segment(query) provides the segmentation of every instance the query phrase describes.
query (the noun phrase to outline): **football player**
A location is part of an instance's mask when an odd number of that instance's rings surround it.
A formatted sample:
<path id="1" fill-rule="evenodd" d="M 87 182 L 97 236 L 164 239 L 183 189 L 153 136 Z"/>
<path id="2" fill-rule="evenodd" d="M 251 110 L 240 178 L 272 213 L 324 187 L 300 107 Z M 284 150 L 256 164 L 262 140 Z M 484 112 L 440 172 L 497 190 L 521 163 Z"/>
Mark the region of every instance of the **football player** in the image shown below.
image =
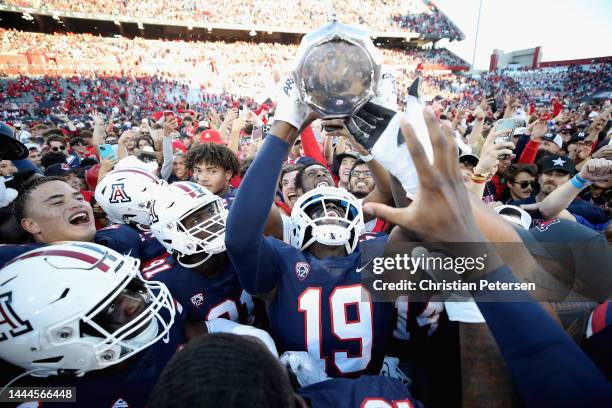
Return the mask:
<path id="1" fill-rule="evenodd" d="M 250 294 L 262 296 L 267 302 L 271 333 L 281 350 L 308 351 L 330 377 L 347 376 L 358 376 L 365 373 L 377 374 L 381 368 L 386 346 L 392 332 L 393 304 L 372 301 L 372 296 L 362 284 L 359 271 L 361 250 L 358 240 L 363 227 L 363 215 L 358 200 L 345 190 L 322 185 L 316 187 L 300 197 L 293 207 L 291 246 L 272 238 L 264 238 L 263 230 L 267 213 L 273 201 L 282 164 L 297 133 L 296 127 L 277 120 L 245 177 L 229 214 L 226 233 L 227 251 L 244 287 Z"/>
<path id="2" fill-rule="evenodd" d="M 76 399 L 80 406 L 143 406 L 151 389 L 168 360 L 185 341 L 180 306 L 176 305 L 163 283 L 141 279 L 138 259 L 122 255 L 108 248 L 92 243 L 67 242 L 35 249 L 12 260 L 0 272 L 3 281 L 0 310 L 4 319 L 0 325 L 0 359 L 24 370 L 27 375 L 10 385 L 37 386 L 76 387 Z M 6 386 L 14 375 L 15 367 L 2 370 L 2 384 Z"/>
<path id="3" fill-rule="evenodd" d="M 186 163 L 192 175 L 192 180 L 196 183 L 202 186 L 212 193 L 222 198 L 225 208 L 230 209 L 235 197 L 236 189 L 229 184 L 233 177 L 239 174 L 239 163 L 234 153 L 227 147 L 219 144 L 211 143 L 206 143 L 191 149 L 186 156 Z M 272 205 L 269 210 L 268 221 L 263 234 L 283 239 L 283 221 L 276 205 Z"/>
<path id="4" fill-rule="evenodd" d="M 115 226 L 106 227 L 108 231 L 117 228 L 126 229 L 118 226 L 123 224 L 136 230 L 140 237 L 140 259 L 144 262 L 155 258 L 165 253 L 164 249 L 149 231 L 149 214 L 151 201 L 159 196 L 162 192 L 162 187 L 167 184 L 161 179 L 144 169 L 136 167 L 126 167 L 113 170 L 98 182 L 95 192 L 96 201 L 104 211 L 109 219 Z M 121 233 L 112 234 L 108 239 L 121 240 Z"/>
<path id="5" fill-rule="evenodd" d="M 25 184 L 21 189 L 13 204 L 13 210 L 16 220 L 24 230 L 31 234 L 35 243 L 23 245 L 8 245 L 0 246 L 0 267 L 10 260 L 31 249 L 47 244 L 63 241 L 71 241 L 94 242 L 107 246 L 123 254 L 130 254 L 136 258 L 140 258 L 141 239 L 137 231 L 126 225 L 121 225 L 96 231 L 93 213 L 91 206 L 83 197 L 81 193 L 70 186 L 65 180 L 55 177 L 39 177 Z"/>
<path id="6" fill-rule="evenodd" d="M 166 188 L 152 203 L 150 210 L 150 226 L 153 234 L 172 256 L 163 257 L 152 261 L 143 267 L 143 274 L 146 279 L 160 280 L 166 284 L 177 301 L 187 308 L 186 313 L 190 329 L 196 333 L 201 326 L 201 322 L 223 317 L 236 322 L 252 323 L 253 303 L 251 296 L 243 290 L 234 269 L 225 252 L 225 224 L 228 211 L 224 208 L 222 199 L 198 184 L 191 182 L 175 182 Z"/>
<path id="7" fill-rule="evenodd" d="M 174 356 L 160 377 L 151 395 L 148 405 L 152 408 L 172 406 L 211 407 L 271 407 L 288 408 L 323 407 L 350 408 L 354 407 L 373 408 L 418 408 L 423 406 L 420 402 L 414 399 L 402 383 L 392 378 L 375 376 L 363 376 L 358 379 L 331 379 L 302 388 L 295 392 L 292 379 L 286 368 L 282 366 L 274 355 L 267 351 L 263 344 L 255 339 L 228 334 L 214 334 L 201 337 L 191 342 Z"/>

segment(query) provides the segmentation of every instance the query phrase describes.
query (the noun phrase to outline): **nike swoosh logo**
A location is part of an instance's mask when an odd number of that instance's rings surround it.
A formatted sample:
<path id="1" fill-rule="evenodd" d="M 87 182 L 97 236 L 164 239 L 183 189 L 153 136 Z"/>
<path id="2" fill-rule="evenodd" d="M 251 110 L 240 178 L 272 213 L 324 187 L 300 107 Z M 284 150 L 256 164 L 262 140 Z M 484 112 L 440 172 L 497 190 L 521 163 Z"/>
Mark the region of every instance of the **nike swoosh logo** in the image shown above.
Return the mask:
<path id="1" fill-rule="evenodd" d="M 355 272 L 358 273 L 359 273 L 369 265 L 373 260 L 374 259 L 370 259 L 366 264 L 359 268 L 356 268 Z"/>

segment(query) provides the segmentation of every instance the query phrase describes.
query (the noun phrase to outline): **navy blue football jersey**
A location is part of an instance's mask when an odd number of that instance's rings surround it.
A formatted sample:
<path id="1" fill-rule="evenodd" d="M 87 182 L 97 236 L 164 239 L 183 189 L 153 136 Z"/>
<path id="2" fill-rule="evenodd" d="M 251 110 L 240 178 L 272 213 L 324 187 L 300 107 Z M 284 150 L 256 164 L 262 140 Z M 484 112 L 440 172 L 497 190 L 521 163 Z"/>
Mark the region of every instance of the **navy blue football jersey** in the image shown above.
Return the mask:
<path id="1" fill-rule="evenodd" d="M 229 211 L 234 200 L 235 199 L 236 189 L 230 186 L 230 188 L 228 192 L 220 197 L 222 198 L 224 207 Z"/>
<path id="2" fill-rule="evenodd" d="M 314 408 L 322 407 L 347 408 L 422 408 L 423 404 L 413 398 L 405 385 L 397 379 L 379 376 L 363 376 L 357 379 L 338 378 L 325 381 L 301 388 L 298 392 Z"/>
<path id="3" fill-rule="evenodd" d="M 43 378 L 27 377 L 17 382 L 19 386 L 69 387 L 76 387 L 76 403 L 39 403 L 38 406 L 61 407 L 80 407 L 121 408 L 144 407 L 153 388 L 159 376 L 169 360 L 186 342 L 184 335 L 184 317 L 180 305 L 177 305 L 177 313 L 175 317 L 175 322 L 171 328 L 167 339 L 162 338 L 124 363 L 107 369 L 92 371 L 81 377 L 71 378 L 62 378 L 55 376 Z"/>
<path id="4" fill-rule="evenodd" d="M 318 259 L 308 252 L 300 250 L 275 239 L 267 238 L 276 251 L 276 266 L 281 273 L 275 296 L 268 308 L 271 333 L 280 351 L 308 351 L 330 377 L 354 377 L 365 373 L 377 374 L 380 370 L 385 353 L 385 348 L 392 335 L 393 327 L 393 303 L 373 302 L 373 296 L 361 281 L 360 262 L 362 244 L 349 256 Z"/>
<path id="5" fill-rule="evenodd" d="M 105 228 L 101 229 L 96 232 L 96 242 L 113 249 L 123 254 L 127 254 L 131 252 L 131 256 L 141 259 L 143 263 L 167 253 L 165 249 L 150 231 L 140 231 L 126 224 L 116 224 Z"/>
<path id="6" fill-rule="evenodd" d="M 108 247 L 124 255 L 129 255 L 140 260 L 143 253 L 149 256 L 156 254 L 155 246 L 158 245 L 163 249 L 157 240 L 153 239 L 145 242 L 141 238 L 140 233 L 128 225 L 118 224 L 97 231 L 94 239 L 95 243 Z M 35 243 L 30 244 L 18 245 L 0 245 L 0 267 L 2 267 L 11 260 L 24 253 L 47 244 Z"/>
<path id="7" fill-rule="evenodd" d="M 186 320 L 201 322 L 221 317 L 243 324 L 251 324 L 253 313 L 253 298 L 243 290 L 232 264 L 227 260 L 223 271 L 212 278 L 207 277 L 191 269 L 184 267 L 171 257 L 164 257 L 150 262 L 142 266 L 142 274 L 145 279 L 163 282 L 168 288 L 173 297 L 185 308 Z"/>

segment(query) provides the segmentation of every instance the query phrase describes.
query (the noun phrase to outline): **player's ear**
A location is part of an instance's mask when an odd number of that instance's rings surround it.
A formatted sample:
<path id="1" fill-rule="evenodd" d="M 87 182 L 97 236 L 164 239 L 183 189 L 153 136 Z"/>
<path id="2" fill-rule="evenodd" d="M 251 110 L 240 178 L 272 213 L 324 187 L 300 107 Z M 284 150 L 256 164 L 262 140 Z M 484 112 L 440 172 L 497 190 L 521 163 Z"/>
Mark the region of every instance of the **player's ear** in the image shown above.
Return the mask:
<path id="1" fill-rule="evenodd" d="M 21 221 L 21 226 L 24 230 L 33 235 L 37 234 L 41 232 L 41 230 L 38 224 L 33 220 L 29 218 L 23 218 Z"/>

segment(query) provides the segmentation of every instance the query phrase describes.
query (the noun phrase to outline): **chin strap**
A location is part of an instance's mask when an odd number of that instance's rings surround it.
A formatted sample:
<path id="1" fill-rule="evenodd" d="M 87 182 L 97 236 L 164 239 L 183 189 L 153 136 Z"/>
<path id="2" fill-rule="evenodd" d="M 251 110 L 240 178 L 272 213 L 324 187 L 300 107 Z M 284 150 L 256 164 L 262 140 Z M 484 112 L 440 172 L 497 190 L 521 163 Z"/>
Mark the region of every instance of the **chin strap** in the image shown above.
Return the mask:
<path id="1" fill-rule="evenodd" d="M 190 269 L 197 267 L 203 264 L 204 263 L 214 255 L 213 253 L 207 253 L 207 256 L 203 259 L 201 261 L 190 264 L 185 263 L 181 260 L 186 256 L 180 254 L 177 258 L 178 263 L 182 266 L 187 268 Z"/>

